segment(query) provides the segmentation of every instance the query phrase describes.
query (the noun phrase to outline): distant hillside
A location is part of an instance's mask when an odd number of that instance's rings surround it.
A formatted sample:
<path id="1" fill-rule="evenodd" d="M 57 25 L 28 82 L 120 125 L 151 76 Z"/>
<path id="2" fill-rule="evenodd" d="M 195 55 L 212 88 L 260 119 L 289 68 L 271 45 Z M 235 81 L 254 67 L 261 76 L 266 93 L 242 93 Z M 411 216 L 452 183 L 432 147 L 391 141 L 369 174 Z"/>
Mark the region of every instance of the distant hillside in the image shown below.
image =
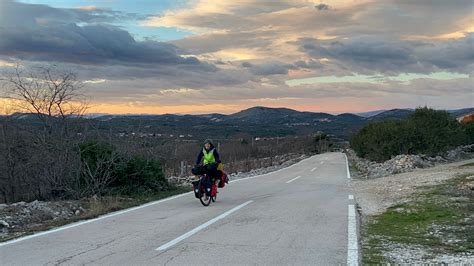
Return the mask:
<path id="1" fill-rule="evenodd" d="M 385 110 L 378 110 L 366 112 L 356 113 L 355 114 L 359 116 L 367 118 L 373 116 L 377 115 L 383 112 L 388 111 L 384 109 Z"/>
<path id="2" fill-rule="evenodd" d="M 454 110 L 450 110 L 448 111 L 453 117 L 457 117 L 472 113 L 474 112 L 474 108 L 463 108 L 465 109 Z"/>
<path id="3" fill-rule="evenodd" d="M 367 118 L 367 120 L 371 121 L 374 120 L 397 119 L 404 119 L 408 117 L 408 115 L 409 115 L 415 111 L 412 109 L 391 109 L 393 110 L 388 110 Z"/>
<path id="4" fill-rule="evenodd" d="M 308 112 L 302 112 L 286 108 L 272 108 L 257 106 L 229 115 L 217 114 L 191 115 L 176 115 L 172 114 L 158 115 L 98 115 L 89 116 L 91 123 L 95 123 L 98 129 L 112 131 L 118 134 L 130 134 L 134 133 L 149 134 L 174 138 L 179 137 L 188 138 L 204 138 L 208 137 L 219 138 L 230 138 L 246 136 L 257 136 L 264 137 L 313 134 L 314 132 L 321 131 L 347 139 L 369 122 L 390 119 L 404 119 L 414 111 L 413 109 L 395 109 L 383 111 L 374 111 L 372 116 L 366 117 L 350 113 L 335 115 L 326 113 Z M 474 107 L 456 110 L 448 110 L 454 118 L 474 111 Z M 16 113 L 12 116 L 21 119 L 35 119 L 36 115 Z M 369 112 L 361 115 L 369 115 Z"/>
<path id="5" fill-rule="evenodd" d="M 249 120 L 256 121 L 264 119 L 267 117 L 286 117 L 296 115 L 302 113 L 295 110 L 286 108 L 270 108 L 258 106 L 257 107 L 253 107 L 227 116 L 227 119 L 236 119 Z"/>
<path id="6" fill-rule="evenodd" d="M 416 110 L 413 109 L 391 109 L 393 110 L 388 110 L 366 118 L 369 120 L 375 120 L 394 119 L 404 119 L 408 117 L 408 116 Z M 467 114 L 474 112 L 474 108 L 466 108 L 462 109 L 452 110 L 447 110 L 448 114 L 449 112 L 453 118 L 454 118 Z"/>

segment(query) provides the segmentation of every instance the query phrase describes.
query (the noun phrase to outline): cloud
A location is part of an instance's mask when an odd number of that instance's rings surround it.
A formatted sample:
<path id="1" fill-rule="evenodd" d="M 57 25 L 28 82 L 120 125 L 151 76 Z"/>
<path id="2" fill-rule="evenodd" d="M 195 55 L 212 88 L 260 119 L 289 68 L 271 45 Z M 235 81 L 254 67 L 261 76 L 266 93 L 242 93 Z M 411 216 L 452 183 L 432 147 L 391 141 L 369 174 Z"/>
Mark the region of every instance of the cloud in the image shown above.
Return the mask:
<path id="1" fill-rule="evenodd" d="M 211 1 L 199 1 L 185 9 L 180 9 L 164 13 L 149 25 L 160 26 L 171 26 L 196 31 L 196 35 L 172 42 L 177 46 L 209 60 L 218 60 L 233 61 L 244 60 L 249 62 L 258 61 L 261 66 L 263 60 L 269 61 L 298 62 L 295 67 L 318 70 L 318 75 L 345 75 L 352 72 L 359 72 L 363 74 L 384 73 L 390 75 L 409 72 L 424 73 L 439 71 L 453 71 L 467 73 L 472 71 L 472 66 L 469 62 L 471 52 L 467 50 L 471 37 L 468 31 L 472 25 L 471 12 L 472 3 L 468 0 L 461 0 L 448 4 L 442 1 L 429 1 L 423 0 L 414 2 L 386 1 L 328 1 L 314 5 L 307 1 L 286 1 L 274 8 L 264 8 L 266 3 L 248 0 L 236 5 L 229 1 L 223 1 L 218 8 L 211 8 Z M 265 69 L 252 68 L 255 75 L 275 72 L 281 74 L 286 72 L 281 68 L 277 69 L 266 66 Z M 427 39 L 454 32 L 460 36 L 455 40 Z M 313 62 L 312 66 L 304 66 L 303 62 Z M 248 11 L 257 4 L 259 8 L 254 11 Z M 464 60 L 462 55 L 468 55 Z"/>
<path id="2" fill-rule="evenodd" d="M 95 84 L 107 82 L 107 80 L 105 79 L 94 79 L 90 80 L 86 80 L 82 82 L 85 84 Z"/>
<path id="3" fill-rule="evenodd" d="M 278 75 L 284 75 L 288 74 L 288 70 L 291 69 L 296 69 L 297 67 L 291 64 L 287 64 L 279 62 L 267 62 L 260 64 L 252 64 L 248 62 L 244 62 L 243 64 L 242 62 L 242 67 L 249 69 L 249 71 L 255 75 L 263 76 Z"/>
<path id="4" fill-rule="evenodd" d="M 314 7 L 320 11 L 330 10 L 329 9 L 329 5 L 322 3 L 317 5 Z"/>
<path id="5" fill-rule="evenodd" d="M 385 73 L 391 75 L 399 73 L 428 73 L 441 70 L 453 71 L 463 73 L 472 73 L 474 65 L 474 49 L 472 49 L 474 42 L 474 34 L 470 33 L 463 38 L 447 41 L 442 41 L 436 40 L 427 42 L 407 40 L 387 39 L 383 37 L 373 36 L 359 36 L 348 39 L 329 40 L 329 41 L 307 38 L 303 38 L 297 42 L 300 50 L 315 59 L 324 57 L 332 60 L 336 60 L 351 68 L 353 72 L 360 73 Z"/>
<path id="6" fill-rule="evenodd" d="M 444 41 L 436 41 L 428 42 L 415 46 L 414 53 L 422 60 L 439 68 L 453 70 L 472 74 L 474 70 L 474 33 L 466 33 L 465 37 Z"/>
<path id="7" fill-rule="evenodd" d="M 177 47 L 172 44 L 154 41 L 136 41 L 127 31 L 110 25 L 98 24 L 88 24 L 80 27 L 75 22 L 85 22 L 96 21 L 96 16 L 102 16 L 101 12 L 85 10 L 76 10 L 53 8 L 42 5 L 30 5 L 7 1 L 2 4 L 2 10 L 0 34 L 0 54 L 14 57 L 25 60 L 40 61 L 51 61 L 98 64 L 104 64 L 117 63 L 121 64 L 138 63 L 161 65 L 183 65 L 203 67 L 212 70 L 212 65 L 200 62 L 196 57 L 184 57 L 179 54 Z"/>
<path id="8" fill-rule="evenodd" d="M 140 102 L 145 104 L 191 106 L 196 103 L 223 106 L 227 104 L 243 105 L 266 100 L 284 105 L 285 101 L 295 105 L 299 101 L 306 106 L 313 104 L 328 107 L 330 103 L 344 104 L 340 99 L 352 99 L 352 108 L 358 103 L 365 106 L 373 102 L 388 104 L 389 99 L 399 105 L 431 102 L 440 105 L 472 105 L 472 78 L 445 80 L 419 79 L 406 84 L 399 82 L 322 83 L 290 87 L 284 82 L 289 79 L 329 76 L 342 77 L 352 75 L 380 76 L 386 80 L 407 73 L 427 74 L 441 72 L 457 72 L 474 76 L 472 5 L 470 0 L 445 1 L 437 0 L 404 1 L 338 0 L 317 1 L 293 0 L 272 2 L 256 0 L 230 1 L 197 0 L 153 16 L 126 13 L 94 7 L 54 8 L 43 5 L 30 5 L 9 1 L 1 1 L 2 14 L 0 18 L 0 67 L 7 67 L 1 62 L 12 62 L 11 58 L 22 59 L 28 64 L 56 62 L 77 70 L 81 78 L 90 81 L 87 85 L 95 100 L 109 103 Z M 138 41 L 126 30 L 110 25 L 123 20 L 132 20 L 139 24 L 130 28 L 151 27 L 169 27 L 193 32 L 192 36 L 170 42 Z"/>
<path id="9" fill-rule="evenodd" d="M 83 10 L 90 11 L 94 11 L 98 9 L 97 7 L 93 5 L 88 5 L 90 6 L 82 6 L 78 7 L 78 9 Z"/>
<path id="10" fill-rule="evenodd" d="M 5 27 L 10 26 L 21 27 L 26 25 L 33 26 L 39 21 L 43 24 L 68 23 L 107 23 L 128 20 L 140 20 L 145 19 L 149 16 L 132 13 L 127 13 L 119 11 L 98 8 L 95 6 L 83 6 L 75 8 L 54 8 L 46 5 L 21 3 L 13 0 L 2 0 L 0 4 L 2 15 L 0 18 L 1 25 Z"/>
<path id="11" fill-rule="evenodd" d="M 178 88 L 176 89 L 169 89 L 161 90 L 160 93 L 163 94 L 191 94 L 197 92 L 198 90 L 187 88 Z"/>

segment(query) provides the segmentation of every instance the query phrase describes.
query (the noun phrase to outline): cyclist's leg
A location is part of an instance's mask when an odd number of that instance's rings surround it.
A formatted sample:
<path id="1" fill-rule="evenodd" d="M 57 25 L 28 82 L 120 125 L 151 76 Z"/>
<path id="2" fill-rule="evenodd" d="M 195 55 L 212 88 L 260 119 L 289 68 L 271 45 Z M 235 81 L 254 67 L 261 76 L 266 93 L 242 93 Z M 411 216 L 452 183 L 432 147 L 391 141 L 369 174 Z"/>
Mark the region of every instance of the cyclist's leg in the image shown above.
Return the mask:
<path id="1" fill-rule="evenodd" d="M 206 165 L 206 172 L 214 179 L 218 178 L 218 176 L 217 165 L 215 164 L 208 164 L 210 165 Z"/>

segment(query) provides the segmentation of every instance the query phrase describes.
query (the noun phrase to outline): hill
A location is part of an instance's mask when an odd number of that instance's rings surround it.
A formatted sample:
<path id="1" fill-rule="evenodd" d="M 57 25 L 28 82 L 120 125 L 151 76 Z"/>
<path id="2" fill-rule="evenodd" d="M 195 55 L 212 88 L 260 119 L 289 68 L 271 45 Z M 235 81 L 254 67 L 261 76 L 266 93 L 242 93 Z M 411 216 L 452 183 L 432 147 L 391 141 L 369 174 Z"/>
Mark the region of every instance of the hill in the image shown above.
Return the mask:
<path id="1" fill-rule="evenodd" d="M 232 138 L 246 136 L 270 137 L 292 135 L 306 135 L 321 131 L 347 139 L 352 134 L 369 122 L 391 119 L 404 119 L 414 111 L 413 109 L 395 109 L 383 111 L 377 111 L 360 114 L 346 113 L 336 115 L 320 112 L 302 112 L 286 108 L 273 108 L 257 106 L 229 115 L 220 114 L 186 115 L 165 114 L 161 115 L 96 115 L 86 117 L 99 129 L 115 132 L 117 134 L 127 135 L 132 133 L 158 136 L 190 138 L 204 138 L 208 137 L 219 138 Z M 454 117 L 473 112 L 474 108 L 466 108 L 455 110 L 447 110 Z M 21 114 L 17 113 L 12 116 L 18 119 L 34 119 L 35 114 Z"/>

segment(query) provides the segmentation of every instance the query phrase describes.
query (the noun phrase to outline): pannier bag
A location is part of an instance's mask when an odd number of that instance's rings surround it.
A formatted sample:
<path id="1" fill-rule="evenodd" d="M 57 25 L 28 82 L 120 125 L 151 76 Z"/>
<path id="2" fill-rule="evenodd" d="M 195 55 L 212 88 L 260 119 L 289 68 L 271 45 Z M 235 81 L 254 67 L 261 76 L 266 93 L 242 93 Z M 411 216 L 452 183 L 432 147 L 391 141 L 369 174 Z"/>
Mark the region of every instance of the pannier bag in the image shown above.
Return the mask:
<path id="1" fill-rule="evenodd" d="M 194 194 L 196 198 L 200 198 L 201 197 L 199 191 L 199 181 L 194 181 L 192 182 Z"/>
<path id="2" fill-rule="evenodd" d="M 228 182 L 228 178 L 226 173 L 222 171 L 219 172 L 221 173 L 218 185 L 219 188 L 221 188 L 225 187 L 226 182 Z"/>

